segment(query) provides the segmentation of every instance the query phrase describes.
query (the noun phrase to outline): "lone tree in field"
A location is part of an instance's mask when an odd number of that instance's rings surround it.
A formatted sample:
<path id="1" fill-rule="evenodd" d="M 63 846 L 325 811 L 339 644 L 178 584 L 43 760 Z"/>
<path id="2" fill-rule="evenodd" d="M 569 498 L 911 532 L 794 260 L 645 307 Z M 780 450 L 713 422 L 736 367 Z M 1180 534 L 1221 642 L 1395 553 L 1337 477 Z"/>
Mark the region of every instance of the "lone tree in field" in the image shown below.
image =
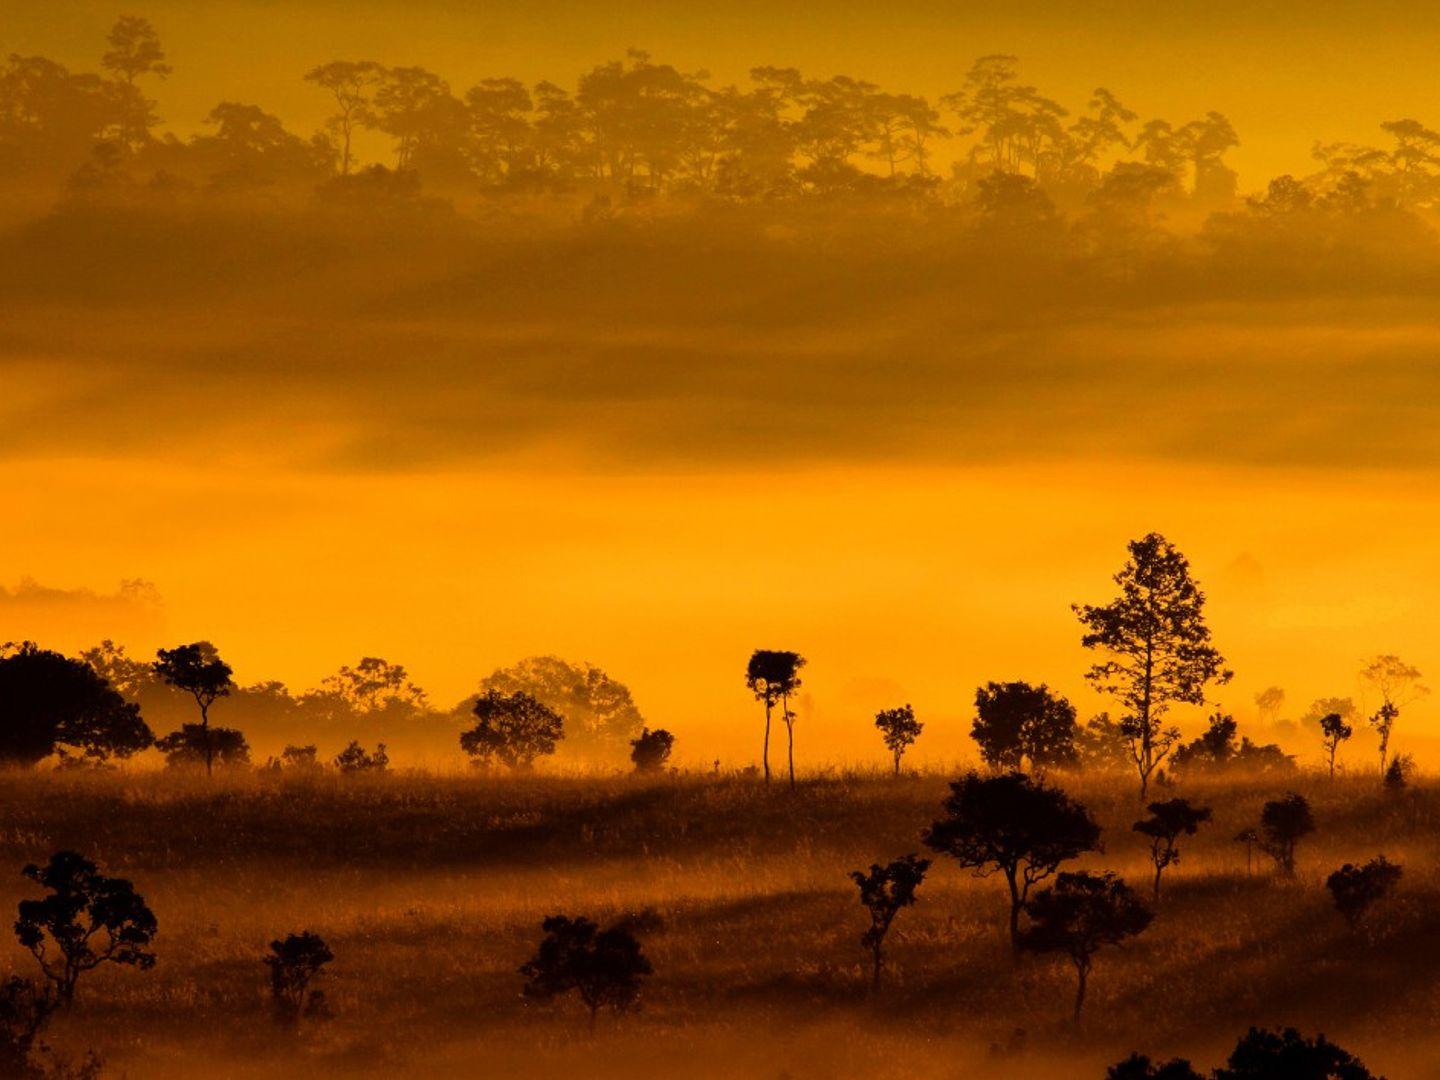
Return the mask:
<path id="1" fill-rule="evenodd" d="M 334 959 L 333 952 L 319 935 L 307 930 L 299 934 L 292 933 L 270 943 L 270 953 L 262 960 L 270 970 L 272 1008 L 276 1021 L 282 1025 L 293 1026 L 305 1015 L 315 1015 L 323 1011 L 323 992 L 310 989 L 310 985 L 323 967 Z"/>
<path id="2" fill-rule="evenodd" d="M 1153 884 L 1153 896 L 1156 901 L 1160 899 L 1162 873 L 1165 868 L 1179 861 L 1180 854 L 1175 844 L 1181 835 L 1194 836 L 1200 825 L 1211 820 L 1212 813 L 1209 808 L 1192 806 L 1184 797 L 1148 804 L 1150 816 L 1134 823 L 1133 830 L 1151 838 L 1151 856 L 1155 869 Z"/>
<path id="3" fill-rule="evenodd" d="M 631 742 L 631 759 L 637 773 L 656 773 L 664 770 L 672 753 L 675 737 L 665 729 L 655 729 L 643 728 L 640 736 Z"/>
<path id="4" fill-rule="evenodd" d="M 544 1002 L 575 990 L 589 1011 L 589 1024 L 593 1031 L 598 1010 L 606 1006 L 618 1013 L 626 1011 L 638 1001 L 643 979 L 652 974 L 653 969 L 638 940 L 629 928 L 619 924 L 601 932 L 595 923 L 586 918 L 557 915 L 545 919 L 541 927 L 545 935 L 534 957 L 518 970 L 526 979 L 523 995 Z"/>
<path id="5" fill-rule="evenodd" d="M 51 754 L 73 748 L 87 761 L 102 763 L 113 757 L 126 758 L 148 747 L 154 740 L 136 705 L 125 701 L 117 691 L 87 664 L 26 642 L 0 659 L 0 764 L 31 767 Z"/>
<path id="6" fill-rule="evenodd" d="M 1115 945 L 1144 931 L 1154 917 L 1123 880 L 1113 873 L 1061 872 L 1053 886 L 1042 890 L 1024 905 L 1031 922 L 1020 935 L 1022 949 L 1038 952 L 1062 952 L 1069 956 L 1077 972 L 1077 990 L 1072 1018 L 1079 1023 L 1094 955 L 1104 946 Z"/>
<path id="7" fill-rule="evenodd" d="M 1329 875 L 1325 885 L 1331 893 L 1336 908 L 1353 929 L 1358 928 L 1369 908 L 1392 894 L 1402 875 L 1401 867 L 1381 855 L 1360 866 L 1347 863 Z"/>
<path id="8" fill-rule="evenodd" d="M 1213 1080 L 1326 1080 L 1380 1080 L 1357 1058 L 1321 1035 L 1309 1040 L 1291 1027 L 1278 1032 L 1252 1028 L 1238 1042 L 1224 1067 L 1215 1069 L 1212 1074 Z"/>
<path id="9" fill-rule="evenodd" d="M 1301 794 L 1291 792 L 1280 799 L 1267 802 L 1263 807 L 1259 832 L 1259 846 L 1275 860 L 1279 874 L 1287 878 L 1294 877 L 1295 850 L 1298 841 L 1316 830 L 1308 802 Z"/>
<path id="10" fill-rule="evenodd" d="M 1046 786 L 1021 773 L 984 777 L 972 772 L 950 784 L 951 791 L 942 804 L 944 815 L 923 832 L 922 841 L 934 851 L 952 856 L 962 866 L 982 878 L 998 872 L 1004 876 L 1010 893 L 1009 935 L 1014 951 L 1019 952 L 1019 916 L 1033 886 L 1054 874 L 1062 862 L 1099 848 L 1100 828 L 1087 810 L 1058 789 Z"/>
<path id="11" fill-rule="evenodd" d="M 1430 689 L 1420 684 L 1421 672 L 1394 654 L 1376 656 L 1363 667 L 1358 676 L 1380 697 L 1379 708 L 1367 719 L 1379 738 L 1379 774 L 1383 778 L 1387 767 L 1391 735 L 1402 708 L 1428 694 Z"/>
<path id="12" fill-rule="evenodd" d="M 1353 727 L 1345 721 L 1344 716 L 1337 712 L 1329 712 L 1318 720 L 1322 736 L 1322 745 L 1327 757 L 1330 779 L 1334 780 L 1337 754 L 1341 744 L 1353 736 Z"/>
<path id="13" fill-rule="evenodd" d="M 881 732 L 885 746 L 892 756 L 895 776 L 900 775 L 902 757 L 923 731 L 924 724 L 916 719 L 912 706 L 908 703 L 900 707 L 883 710 L 877 713 L 875 719 L 875 726 Z"/>
<path id="14" fill-rule="evenodd" d="M 475 702 L 474 713 L 478 721 L 474 728 L 460 735 L 461 748 L 478 763 L 496 761 L 515 771 L 529 771 L 537 757 L 553 754 L 564 733 L 564 721 L 560 715 L 523 691 L 508 693 L 490 689 Z"/>
<path id="15" fill-rule="evenodd" d="M 803 684 L 798 672 L 806 663 L 806 659 L 796 652 L 769 650 L 755 650 L 750 657 L 746 671 L 746 685 L 763 704 L 765 713 L 765 736 L 762 754 L 762 761 L 765 783 L 769 784 L 771 775 L 768 757 L 773 709 L 778 704 L 782 710 L 782 721 L 786 724 L 788 735 L 789 773 L 791 788 L 795 785 L 793 747 L 793 732 L 794 716 L 789 707 L 789 697 Z"/>
<path id="16" fill-rule="evenodd" d="M 1042 774 L 1049 767 L 1077 764 L 1075 709 L 1063 696 L 1052 694 L 1046 685 L 1034 686 L 1025 682 L 989 683 L 977 690 L 975 695 L 976 717 L 972 726 L 972 736 L 978 745 L 984 761 L 993 768 L 1001 770 L 1020 770 L 1028 764 L 1031 771 Z"/>
<path id="17" fill-rule="evenodd" d="M 850 876 L 859 888 L 860 900 L 870 914 L 871 924 L 861 937 L 861 944 L 871 950 L 873 966 L 872 988 L 879 991 L 883 964 L 883 942 L 893 921 L 900 910 L 915 903 L 917 890 L 931 864 L 930 860 L 908 854 L 883 866 L 877 863 L 871 865 L 869 872 L 853 871 Z"/>
<path id="18" fill-rule="evenodd" d="M 197 724 L 183 724 L 181 729 L 156 741 L 155 747 L 165 754 L 167 768 L 192 769 L 205 765 L 209 774 L 217 764 L 224 768 L 244 766 L 250 764 L 250 749 L 243 733 L 235 729 L 220 727 L 205 728 Z"/>
<path id="19" fill-rule="evenodd" d="M 31 952 L 62 1004 L 71 1003 L 79 977 L 106 962 L 147 970 L 155 964 L 155 956 L 147 948 L 157 932 L 156 918 L 128 880 L 103 876 L 94 863 L 73 851 L 55 853 L 45 867 L 27 865 L 21 873 L 50 892 L 40 900 L 21 900 L 14 928 L 19 943 Z"/>
<path id="20" fill-rule="evenodd" d="M 208 715 L 210 708 L 219 697 L 229 696 L 233 688 L 232 668 L 220 658 L 214 646 L 205 640 L 167 650 L 159 650 L 153 668 L 157 677 L 167 684 L 193 697 L 201 715 L 200 732 L 207 775 L 213 773 L 214 752 L 211 745 Z"/>
<path id="21" fill-rule="evenodd" d="M 1081 643 L 1104 656 L 1085 676 L 1100 691 L 1115 696 L 1126 711 L 1121 721 L 1140 780 L 1140 798 L 1143 803 L 1151 776 L 1180 739 L 1178 728 L 1162 726 L 1166 712 L 1175 704 L 1204 705 L 1207 685 L 1226 683 L 1232 676 L 1219 652 L 1210 644 L 1211 636 L 1204 618 L 1205 596 L 1191 576 L 1187 559 L 1158 532 L 1129 543 L 1130 559 L 1114 577 L 1121 593 L 1107 605 L 1071 605 L 1085 630 Z"/>

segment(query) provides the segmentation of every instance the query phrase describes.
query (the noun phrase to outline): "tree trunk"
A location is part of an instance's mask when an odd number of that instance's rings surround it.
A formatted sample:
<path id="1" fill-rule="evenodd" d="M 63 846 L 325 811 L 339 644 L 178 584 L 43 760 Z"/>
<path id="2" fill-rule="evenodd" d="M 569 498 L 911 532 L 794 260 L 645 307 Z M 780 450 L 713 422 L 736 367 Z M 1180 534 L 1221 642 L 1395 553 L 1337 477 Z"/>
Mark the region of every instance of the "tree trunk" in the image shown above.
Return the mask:
<path id="1" fill-rule="evenodd" d="M 1088 974 L 1088 964 L 1077 964 L 1078 981 L 1073 1016 L 1073 1022 L 1078 1025 L 1080 1021 L 1086 993 Z"/>
<path id="2" fill-rule="evenodd" d="M 202 718 L 201 726 L 207 777 L 213 776 L 213 756 L 212 747 L 208 725 L 208 707 L 202 704 L 201 708 Z"/>
<path id="3" fill-rule="evenodd" d="M 787 746 L 788 762 L 789 784 L 790 788 L 794 791 L 796 785 L 793 746 L 793 721 L 789 718 L 787 712 Z"/>
<path id="4" fill-rule="evenodd" d="M 1006 875 L 1011 894 L 1011 903 L 1009 923 L 1009 927 L 1013 958 L 1018 962 L 1020 951 L 1019 926 L 1019 916 L 1022 904 L 1018 886 L 1014 877 L 1012 873 Z"/>
<path id="5" fill-rule="evenodd" d="M 881 986 L 882 956 L 881 945 L 877 942 L 873 947 L 873 967 L 872 990 L 878 994 Z"/>
<path id="6" fill-rule="evenodd" d="M 767 699 L 765 706 L 765 730 L 762 757 L 763 770 L 765 783 L 769 785 L 771 776 L 768 758 L 771 730 L 771 716 L 772 706 Z"/>
<path id="7" fill-rule="evenodd" d="M 1160 900 L 1161 888 L 1162 865 L 1157 859 L 1156 863 L 1153 890 L 1153 897 L 1156 902 Z"/>
<path id="8" fill-rule="evenodd" d="M 902 755 L 900 752 L 896 752 L 894 756 L 894 776 L 899 778 L 901 767 L 901 759 Z"/>

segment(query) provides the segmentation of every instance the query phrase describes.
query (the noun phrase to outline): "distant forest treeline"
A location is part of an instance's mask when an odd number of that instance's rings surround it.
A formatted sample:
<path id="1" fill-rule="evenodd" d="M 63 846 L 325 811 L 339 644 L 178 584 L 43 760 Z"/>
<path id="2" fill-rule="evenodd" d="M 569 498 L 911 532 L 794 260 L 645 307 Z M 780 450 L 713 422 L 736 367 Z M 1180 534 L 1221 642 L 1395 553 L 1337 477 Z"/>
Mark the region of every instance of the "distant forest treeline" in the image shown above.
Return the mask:
<path id="1" fill-rule="evenodd" d="M 333 105 L 324 129 L 306 137 L 254 103 L 220 101 L 204 118 L 205 132 L 185 139 L 164 130 L 146 89 L 171 73 L 162 41 L 146 19 L 122 16 L 110 33 L 99 73 L 76 73 L 45 57 L 11 55 L 0 67 L 0 185 L 13 217 L 103 210 L 167 216 L 210 209 L 330 212 L 371 221 L 419 214 L 476 219 L 493 229 L 762 210 L 774 221 L 838 223 L 850 210 L 966 230 L 990 242 L 1125 261 L 1173 253 L 1172 234 L 1200 233 L 1211 252 L 1255 257 L 1290 251 L 1296 270 L 1323 254 L 1384 253 L 1388 263 L 1420 249 L 1433 256 L 1426 220 L 1440 204 L 1440 134 L 1409 118 L 1382 123 L 1384 146 L 1316 143 L 1313 162 L 1245 199 L 1225 158 L 1240 136 L 1221 113 L 1172 120 L 1145 116 L 1100 87 L 1079 107 L 1064 106 L 1025 82 L 1015 56 L 983 56 L 936 102 L 846 76 L 812 78 L 793 68 L 756 67 L 747 86 L 713 86 L 704 72 L 686 73 L 638 51 L 581 74 L 571 90 L 549 81 L 530 86 L 510 77 L 488 78 L 462 91 L 427 69 L 338 60 L 299 74 Z M 379 145 L 389 142 L 385 161 L 365 161 L 356 144 Z"/>

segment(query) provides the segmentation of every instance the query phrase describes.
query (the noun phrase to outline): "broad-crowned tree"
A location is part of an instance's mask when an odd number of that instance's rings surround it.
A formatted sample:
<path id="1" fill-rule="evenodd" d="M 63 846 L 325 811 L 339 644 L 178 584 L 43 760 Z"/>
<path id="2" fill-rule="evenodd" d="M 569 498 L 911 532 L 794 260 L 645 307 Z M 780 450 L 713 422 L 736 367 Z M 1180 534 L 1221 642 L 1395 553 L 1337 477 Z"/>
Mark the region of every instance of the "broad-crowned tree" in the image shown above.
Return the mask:
<path id="1" fill-rule="evenodd" d="M 1353 929 L 1358 927 L 1369 909 L 1376 903 L 1386 898 L 1394 891 L 1402 876 L 1402 868 L 1381 855 L 1361 865 L 1345 864 L 1327 877 L 1326 886 L 1330 892 L 1336 908 Z"/>
<path id="2" fill-rule="evenodd" d="M 885 865 L 873 863 L 868 872 L 852 870 L 851 877 L 858 887 L 861 901 L 870 915 L 871 924 L 861 937 L 861 943 L 871 951 L 873 968 L 872 988 L 879 991 L 883 964 L 883 943 L 893 921 L 900 910 L 915 903 L 917 890 L 931 864 L 929 860 L 908 854 Z"/>
<path id="3" fill-rule="evenodd" d="M 1299 840 L 1315 831 L 1315 823 L 1307 800 L 1300 794 L 1291 792 L 1279 799 L 1269 801 L 1263 806 L 1259 831 L 1259 846 L 1275 860 L 1279 875 L 1288 878 L 1294 877 L 1295 849 Z"/>
<path id="4" fill-rule="evenodd" d="M 209 711 L 216 700 L 229 695 L 234 687 L 231 667 L 221 659 L 215 647 L 207 640 L 167 649 L 160 649 L 153 667 L 156 674 L 162 681 L 192 696 L 201 714 L 200 732 L 207 775 L 213 772 L 214 749 L 210 740 Z"/>
<path id="5" fill-rule="evenodd" d="M 523 691 L 504 693 L 493 689 L 484 693 L 475 703 L 476 727 L 459 735 L 462 749 L 478 763 L 498 762 L 514 771 L 529 771 L 537 757 L 553 754 L 564 733 L 564 720 L 559 714 Z"/>
<path id="6" fill-rule="evenodd" d="M 523 992 L 526 997 L 546 1002 L 574 990 L 588 1009 L 590 1026 L 593 1031 L 597 1013 L 604 1006 L 618 1012 L 628 1011 L 638 1001 L 643 980 L 653 973 L 652 965 L 645 956 L 640 942 L 628 926 L 618 924 L 602 931 L 588 918 L 556 915 L 545 919 L 542 925 L 544 936 L 534 957 L 519 969 L 526 979 Z"/>
<path id="7" fill-rule="evenodd" d="M 1062 696 L 1052 693 L 1046 685 L 1035 686 L 1025 682 L 988 683 L 977 689 L 975 697 L 976 716 L 972 726 L 972 734 L 986 763 L 997 769 L 1018 770 L 1026 767 L 1041 774 L 1048 768 L 1075 765 L 1078 759 L 1075 746 L 1076 714 L 1074 707 Z"/>
<path id="8" fill-rule="evenodd" d="M 908 703 L 900 707 L 882 710 L 875 715 L 875 726 L 881 732 L 884 743 L 893 758 L 894 775 L 900 775 L 902 757 L 923 731 L 924 723 L 916 719 L 912 706 Z"/>
<path id="9" fill-rule="evenodd" d="M 1132 829 L 1151 839 L 1151 857 L 1155 870 L 1153 882 L 1153 897 L 1157 902 L 1160 897 L 1162 871 L 1167 867 L 1179 861 L 1180 854 L 1175 844 L 1181 835 L 1194 835 L 1201 824 L 1211 820 L 1212 813 L 1209 808 L 1194 806 L 1183 797 L 1148 804 L 1149 816 L 1133 824 Z"/>
<path id="10" fill-rule="evenodd" d="M 29 766 L 58 751 L 75 750 L 89 761 L 103 762 L 113 756 L 125 758 L 148 747 L 154 740 L 136 705 L 125 701 L 108 683 L 87 664 L 26 642 L 0 660 L 0 763 Z"/>

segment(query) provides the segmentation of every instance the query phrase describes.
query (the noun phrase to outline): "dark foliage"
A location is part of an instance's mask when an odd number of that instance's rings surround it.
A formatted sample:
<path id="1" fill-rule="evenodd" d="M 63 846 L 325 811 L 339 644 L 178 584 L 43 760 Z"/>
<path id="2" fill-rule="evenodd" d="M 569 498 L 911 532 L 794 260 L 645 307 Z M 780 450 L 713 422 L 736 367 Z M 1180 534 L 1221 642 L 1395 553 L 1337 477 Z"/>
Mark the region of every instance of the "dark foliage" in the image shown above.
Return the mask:
<path id="1" fill-rule="evenodd" d="M 998 872 L 1004 876 L 1011 896 L 1009 928 L 1012 947 L 1019 950 L 1019 915 L 1033 885 L 1053 875 L 1062 862 L 1100 848 L 1100 828 L 1088 811 L 1060 790 L 1035 781 L 1021 772 L 983 778 L 973 772 L 950 784 L 951 791 L 942 804 L 944 815 L 923 832 L 922 841 L 934 851 L 952 856 L 963 867 L 982 877 Z"/>
<path id="2" fill-rule="evenodd" d="M 50 892 L 40 900 L 21 900 L 14 929 L 20 944 L 31 952 L 62 1004 L 72 1002 L 79 977 L 106 962 L 147 970 L 155 964 L 155 956 L 147 948 L 157 932 L 156 918 L 129 881 L 102 875 L 94 863 L 75 852 L 63 851 L 54 854 L 46 866 L 27 865 L 21 873 Z"/>
<path id="3" fill-rule="evenodd" d="M 1315 824 L 1308 802 L 1302 795 L 1292 792 L 1276 800 L 1268 801 L 1263 807 L 1258 835 L 1260 848 L 1275 860 L 1278 872 L 1284 877 L 1294 877 L 1295 849 L 1298 841 L 1315 830 Z"/>
<path id="4" fill-rule="evenodd" d="M 674 743 L 674 736 L 665 729 L 654 729 L 644 728 L 639 736 L 631 742 L 631 759 L 637 772 L 652 773 L 663 771 L 671 755 Z"/>
<path id="5" fill-rule="evenodd" d="M 875 726 L 881 733 L 885 745 L 892 755 L 895 776 L 899 776 L 903 754 L 916 741 L 923 730 L 924 724 L 915 717 L 913 707 L 908 703 L 900 707 L 882 710 L 875 715 Z"/>
<path id="6" fill-rule="evenodd" d="M 745 679 L 747 687 L 765 707 L 765 734 L 762 752 L 762 765 L 766 784 L 770 782 L 769 749 L 772 712 L 776 705 L 781 706 L 781 718 L 787 729 L 788 742 L 789 778 L 792 789 L 795 783 L 793 747 L 794 715 L 789 706 L 789 697 L 803 685 L 799 673 L 806 663 L 805 657 L 790 651 L 757 649 L 752 654 L 747 664 Z"/>
<path id="7" fill-rule="evenodd" d="M 1311 1040 L 1292 1028 L 1276 1031 L 1252 1028 L 1238 1042 L 1225 1067 L 1216 1069 L 1213 1074 L 1214 1080 L 1384 1080 L 1372 1074 L 1355 1056 L 1328 1041 L 1322 1033 Z"/>
<path id="8" fill-rule="evenodd" d="M 1176 774 L 1207 772 L 1216 773 L 1231 770 L 1273 774 L 1293 773 L 1296 769 L 1293 756 L 1286 754 L 1277 744 L 1255 744 L 1246 736 L 1236 743 L 1237 725 L 1233 717 L 1217 711 L 1210 719 L 1207 731 L 1189 743 L 1177 748 L 1171 761 Z"/>
<path id="9" fill-rule="evenodd" d="M 1359 866 L 1347 863 L 1327 877 L 1326 886 L 1331 893 L 1336 908 L 1353 928 L 1358 926 L 1371 906 L 1390 895 L 1398 885 L 1403 870 L 1382 855 Z"/>
<path id="10" fill-rule="evenodd" d="M 389 768 L 389 758 L 385 743 L 379 743 L 373 754 L 366 751 L 358 741 L 351 741 L 334 759 L 335 766 L 343 774 L 382 774 Z"/>
<path id="11" fill-rule="evenodd" d="M 497 762 L 515 771 L 529 771 L 537 757 L 553 754 L 564 733 L 564 720 L 558 713 L 523 691 L 504 693 L 493 689 L 485 692 L 476 702 L 473 710 L 478 722 L 474 728 L 460 734 L 460 746 L 479 763 Z"/>
<path id="12" fill-rule="evenodd" d="M 167 767 L 186 769 L 204 767 L 211 772 L 216 764 L 227 768 L 244 766 L 250 764 L 250 748 L 243 733 L 237 730 L 221 727 L 209 728 L 199 724 L 184 724 L 180 729 L 156 741 L 155 746 L 166 755 Z"/>
<path id="13" fill-rule="evenodd" d="M 599 1009 L 608 1006 L 617 1013 L 627 1011 L 638 1001 L 643 980 L 654 972 L 636 936 L 626 926 L 618 925 L 602 931 L 588 918 L 556 915 L 543 920 L 544 936 L 534 957 L 518 970 L 527 979 L 522 992 L 527 997 L 545 1002 L 575 990 L 588 1010 L 592 1029 Z"/>
<path id="14" fill-rule="evenodd" d="M 9 656 L 0 657 L 0 763 L 31 766 L 55 752 L 73 748 L 87 760 L 101 762 L 112 756 L 124 758 L 148 747 L 153 741 L 152 733 L 141 717 L 138 706 L 128 702 L 87 664 L 26 642 Z"/>
<path id="15" fill-rule="evenodd" d="M 310 989 L 310 985 L 323 967 L 334 959 L 332 951 L 319 935 L 307 930 L 299 934 L 292 933 L 270 943 L 270 953 L 263 961 L 270 970 L 272 1008 L 276 1021 L 284 1025 L 294 1025 L 304 1016 L 322 1015 L 324 1008 L 323 992 Z"/>
<path id="16" fill-rule="evenodd" d="M 1165 1062 L 1152 1062 L 1150 1057 L 1133 1052 L 1132 1055 L 1107 1069 L 1106 1080 L 1203 1080 L 1200 1074 L 1194 1070 L 1188 1060 L 1176 1058 Z"/>
<path id="17" fill-rule="evenodd" d="M 1183 835 L 1194 835 L 1201 824 L 1211 820 L 1212 814 L 1209 808 L 1193 806 L 1183 797 L 1148 804 L 1150 816 L 1134 823 L 1132 829 L 1151 839 L 1151 855 L 1155 870 L 1153 889 L 1154 899 L 1159 900 L 1162 873 L 1165 868 L 1179 861 L 1180 855 L 1175 842 Z"/>
<path id="18" fill-rule="evenodd" d="M 230 694 L 233 688 L 231 667 L 221 659 L 211 642 L 201 641 L 168 649 L 158 650 L 153 669 L 156 676 L 163 682 L 191 696 L 195 701 L 201 715 L 201 722 L 196 732 L 183 738 L 191 745 L 197 740 L 207 773 L 212 772 L 214 759 L 219 752 L 211 735 L 208 714 L 215 701 Z"/>
<path id="19" fill-rule="evenodd" d="M 1039 952 L 1060 952 L 1068 955 L 1076 969 L 1078 980 L 1073 1016 L 1076 1023 L 1080 1019 L 1094 955 L 1104 946 L 1121 944 L 1126 938 L 1141 934 L 1154 917 L 1123 880 L 1113 873 L 1061 872 L 1053 886 L 1044 889 L 1025 903 L 1025 910 L 1032 923 L 1021 932 L 1020 943 L 1024 950 Z"/>
<path id="20" fill-rule="evenodd" d="M 1034 686 L 1026 682 L 989 683 L 977 690 L 975 697 L 976 716 L 972 726 L 972 734 L 986 763 L 997 769 L 1018 770 L 1028 765 L 1033 772 L 1077 763 L 1075 708 L 1063 697 L 1052 693 L 1046 685 Z"/>
<path id="21" fill-rule="evenodd" d="M 873 967 L 872 983 L 874 990 L 880 987 L 883 962 L 883 942 L 895 917 L 901 909 L 915 903 L 917 890 L 931 864 L 930 860 L 908 854 L 883 866 L 877 863 L 871 865 L 869 872 L 853 871 L 850 876 L 859 888 L 860 900 L 870 913 L 871 925 L 861 937 L 861 944 L 871 950 Z"/>

